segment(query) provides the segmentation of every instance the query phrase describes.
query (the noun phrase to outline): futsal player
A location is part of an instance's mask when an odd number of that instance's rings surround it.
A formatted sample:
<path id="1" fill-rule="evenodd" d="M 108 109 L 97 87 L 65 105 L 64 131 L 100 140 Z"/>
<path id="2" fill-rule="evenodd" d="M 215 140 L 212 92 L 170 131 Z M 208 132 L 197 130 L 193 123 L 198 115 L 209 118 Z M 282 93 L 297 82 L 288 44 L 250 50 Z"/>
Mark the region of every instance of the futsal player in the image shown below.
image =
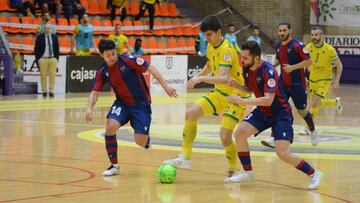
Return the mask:
<path id="1" fill-rule="evenodd" d="M 276 46 L 276 60 L 274 66 L 275 67 L 280 64 L 281 68 L 280 82 L 284 89 L 287 99 L 291 98 L 299 115 L 306 121 L 307 126 L 310 130 L 311 142 L 313 146 L 317 145 L 318 141 L 318 134 L 312 117 L 307 107 L 307 103 L 306 82 L 304 74 L 304 68 L 308 67 L 312 62 L 309 53 L 304 44 L 300 41 L 292 37 L 290 33 L 291 31 L 291 25 L 287 22 L 278 24 L 277 30 L 280 40 L 280 41 Z M 274 140 L 272 136 L 271 138 L 265 139 L 261 141 L 262 144 L 269 147 L 274 147 Z"/>
<path id="2" fill-rule="evenodd" d="M 146 149 L 150 147 L 150 139 L 149 134 L 151 119 L 151 99 L 149 91 L 142 73 L 147 71 L 158 81 L 165 91 L 171 97 L 177 97 L 176 90 L 168 86 L 164 79 L 154 66 L 140 58 L 130 55 L 118 55 L 115 44 L 112 40 L 106 40 L 102 39 L 99 43 L 99 48 L 100 54 L 106 63 L 98 70 L 93 88 L 89 98 L 86 115 L 86 121 L 92 121 L 93 117 L 93 109 L 97 101 L 100 92 L 106 83 L 110 83 L 116 95 L 116 99 L 114 102 L 107 115 L 107 119 L 105 135 L 105 144 L 108 157 L 111 163 L 110 167 L 103 172 L 103 176 L 110 176 L 119 174 L 119 167 L 117 153 L 118 146 L 116 136 L 117 130 L 129 122 L 134 130 L 135 143 Z"/>
<path id="3" fill-rule="evenodd" d="M 337 90 L 339 87 L 339 83 L 341 76 L 343 68 L 342 64 L 334 48 L 323 40 L 322 36 L 323 32 L 320 27 L 315 27 L 311 29 L 311 42 L 306 46 L 309 51 L 311 57 L 313 62 L 310 67 L 310 72 L 309 81 L 310 85 L 311 105 L 312 105 L 310 111 L 314 119 L 318 113 L 318 108 L 321 106 L 331 106 L 336 107 L 340 114 L 342 107 L 339 97 L 332 99 L 328 99 L 327 96 L 330 88 L 332 87 L 333 90 Z M 336 67 L 336 71 L 335 78 L 333 81 L 333 63 Z"/>
<path id="4" fill-rule="evenodd" d="M 208 60 L 201 72 L 195 77 L 188 81 L 187 87 L 192 88 L 197 84 L 202 82 L 215 85 L 215 88 L 200 98 L 186 111 L 185 120 L 183 131 L 182 152 L 177 158 L 163 162 L 171 164 L 179 168 L 191 168 L 191 159 L 193 143 L 197 133 L 198 120 L 205 116 L 223 114 L 220 127 L 220 139 L 225 149 L 225 153 L 229 164 L 228 176 L 232 176 L 238 169 L 238 163 L 235 144 L 232 138 L 233 129 L 242 117 L 246 105 L 229 104 L 226 97 L 234 94 L 244 98 L 250 97 L 249 92 L 244 92 L 228 85 L 227 81 L 230 77 L 241 84 L 244 84 L 242 73 L 236 50 L 232 44 L 222 35 L 222 25 L 219 19 L 215 16 L 207 16 L 202 22 L 200 26 L 202 32 L 203 32 L 208 43 L 206 56 Z M 214 76 L 208 76 L 210 72 Z"/>
<path id="5" fill-rule="evenodd" d="M 308 185 L 308 189 L 318 189 L 323 175 L 321 171 L 312 167 L 309 163 L 305 161 L 301 158 L 290 152 L 290 145 L 293 141 L 293 118 L 290 106 L 288 102 L 283 88 L 279 81 L 278 74 L 275 68 L 269 63 L 261 60 L 261 48 L 255 41 L 249 41 L 242 45 L 241 50 L 241 54 L 244 65 L 244 75 L 246 87 L 233 80 L 230 80 L 229 83 L 237 88 L 250 90 L 254 93 L 256 98 L 250 99 L 244 99 L 236 95 L 227 96 L 229 102 L 240 105 L 253 105 L 257 106 L 238 126 L 235 132 L 238 154 L 239 158 L 244 170 L 243 172 L 238 172 L 231 177 L 225 179 L 225 182 L 240 182 L 253 181 L 255 176 L 251 166 L 250 149 L 247 139 L 254 134 L 257 134 L 271 127 L 275 141 L 275 149 L 276 153 L 280 159 L 296 168 L 310 177 L 310 181 Z"/>

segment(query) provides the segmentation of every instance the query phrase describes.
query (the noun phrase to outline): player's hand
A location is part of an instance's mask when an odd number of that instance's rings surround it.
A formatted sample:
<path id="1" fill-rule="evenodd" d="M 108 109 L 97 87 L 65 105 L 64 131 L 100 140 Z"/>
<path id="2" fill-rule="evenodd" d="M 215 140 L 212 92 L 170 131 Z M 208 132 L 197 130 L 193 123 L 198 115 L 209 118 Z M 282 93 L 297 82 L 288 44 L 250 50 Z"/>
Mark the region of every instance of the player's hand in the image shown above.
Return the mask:
<path id="1" fill-rule="evenodd" d="M 193 77 L 193 78 L 189 80 L 187 84 L 187 88 L 190 89 L 194 88 L 195 85 L 201 83 L 202 82 L 200 77 Z"/>
<path id="2" fill-rule="evenodd" d="M 240 97 L 236 95 L 231 95 L 227 97 L 227 99 L 230 103 L 241 104 L 245 104 L 245 99 L 243 99 Z"/>
<path id="3" fill-rule="evenodd" d="M 166 93 L 169 97 L 173 97 L 176 98 L 178 96 L 176 90 L 176 89 L 169 87 L 167 87 L 164 89 Z"/>
<path id="4" fill-rule="evenodd" d="M 285 64 L 283 68 L 283 70 L 287 73 L 289 73 L 293 71 L 294 70 L 293 66 L 289 65 L 290 64 Z"/>
<path id="5" fill-rule="evenodd" d="M 87 122 L 91 122 L 93 119 L 93 114 L 92 110 L 88 109 L 86 113 L 86 120 Z"/>

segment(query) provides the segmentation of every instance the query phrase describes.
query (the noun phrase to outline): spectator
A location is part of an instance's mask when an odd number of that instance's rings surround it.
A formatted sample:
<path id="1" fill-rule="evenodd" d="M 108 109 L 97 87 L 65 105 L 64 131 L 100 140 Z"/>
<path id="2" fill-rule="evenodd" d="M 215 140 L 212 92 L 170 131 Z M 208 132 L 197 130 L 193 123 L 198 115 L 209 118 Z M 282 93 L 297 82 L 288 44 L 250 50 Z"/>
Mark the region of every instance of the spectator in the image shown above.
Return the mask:
<path id="1" fill-rule="evenodd" d="M 89 18 L 87 14 L 84 14 L 81 18 L 81 24 L 77 25 L 75 28 L 75 33 L 73 39 L 75 40 L 76 38 L 76 55 L 81 56 L 83 56 L 90 55 L 90 51 L 94 46 L 93 37 L 94 27 L 89 22 Z"/>
<path id="2" fill-rule="evenodd" d="M 207 46 L 208 42 L 207 42 L 205 37 L 203 33 L 201 32 L 200 31 L 196 37 L 195 42 L 195 50 L 196 50 L 198 55 L 201 56 L 206 56 Z"/>
<path id="3" fill-rule="evenodd" d="M 116 13 L 116 9 L 119 8 L 121 15 L 120 21 L 121 19 L 122 23 L 123 21 L 126 17 L 127 13 L 126 12 L 126 8 L 128 1 L 129 0 L 108 0 L 108 5 L 112 6 L 111 7 L 111 21 L 113 22 L 115 19 Z"/>
<path id="4" fill-rule="evenodd" d="M 149 17 L 150 21 L 149 24 L 150 32 L 153 33 L 154 22 L 155 6 L 155 5 L 158 1 L 160 4 L 162 0 L 142 0 L 140 4 L 140 9 L 139 7 L 140 12 L 139 12 L 138 16 L 135 17 L 135 20 L 139 20 L 140 18 L 144 16 L 146 9 L 148 9 L 149 13 Z"/>
<path id="5" fill-rule="evenodd" d="M 138 39 L 135 40 L 135 43 L 134 48 L 132 52 L 132 55 L 137 56 L 143 55 L 146 54 L 146 53 L 142 47 L 141 48 L 142 44 L 142 40 L 138 38 Z"/>
<path id="6" fill-rule="evenodd" d="M 68 22 L 69 25 L 70 23 L 70 19 L 74 14 L 78 15 L 78 18 L 80 24 L 81 22 L 81 18 L 86 12 L 86 11 L 85 7 L 81 5 L 80 0 L 68 0 L 64 6 L 64 13 Z M 65 4 L 65 1 L 64 2 Z"/>
<path id="7" fill-rule="evenodd" d="M 59 57 L 59 46 L 58 39 L 56 34 L 52 34 L 52 28 L 50 24 L 47 24 L 43 27 L 45 28 L 45 32 L 37 36 L 35 43 L 35 57 L 38 62 L 40 68 L 41 82 L 41 86 L 43 97 L 46 97 L 48 93 L 47 84 L 47 75 L 49 72 L 49 97 L 54 97 L 55 80 L 55 76 L 57 68 L 57 64 Z"/>
<path id="8" fill-rule="evenodd" d="M 121 34 L 121 25 L 117 24 L 116 26 L 115 24 L 115 34 L 110 34 L 108 38 L 114 42 L 116 46 L 117 54 L 123 54 L 127 52 L 126 50 L 128 46 L 128 39 L 125 35 Z"/>
<path id="9" fill-rule="evenodd" d="M 226 33 L 225 38 L 231 43 L 232 43 L 238 53 L 240 53 L 240 47 L 238 46 L 237 39 L 235 32 L 235 26 L 233 24 L 229 24 L 228 27 L 228 33 Z"/>
<path id="10" fill-rule="evenodd" d="M 40 9 L 43 14 L 49 12 L 49 10 L 48 6 L 49 0 L 34 0 L 35 8 L 36 9 Z"/>
<path id="11" fill-rule="evenodd" d="M 247 41 L 253 41 L 257 42 L 258 45 L 261 46 L 261 38 L 259 37 L 260 31 L 258 27 L 257 26 L 253 26 L 251 27 L 252 31 L 252 34 L 248 37 Z"/>
<path id="12" fill-rule="evenodd" d="M 35 10 L 34 6 L 32 2 L 28 0 L 24 0 L 26 1 L 24 3 L 23 0 L 10 0 L 10 8 L 17 9 L 23 16 L 27 16 L 32 17 L 35 15 Z"/>
<path id="13" fill-rule="evenodd" d="M 43 18 L 42 16 L 43 21 L 37 28 L 37 34 L 43 34 L 45 31 L 45 25 L 48 24 L 50 25 L 51 29 L 51 33 L 54 34 L 56 33 L 55 27 L 54 25 L 50 23 L 50 18 L 51 18 L 49 13 L 47 12 L 45 13 L 43 13 Z"/>

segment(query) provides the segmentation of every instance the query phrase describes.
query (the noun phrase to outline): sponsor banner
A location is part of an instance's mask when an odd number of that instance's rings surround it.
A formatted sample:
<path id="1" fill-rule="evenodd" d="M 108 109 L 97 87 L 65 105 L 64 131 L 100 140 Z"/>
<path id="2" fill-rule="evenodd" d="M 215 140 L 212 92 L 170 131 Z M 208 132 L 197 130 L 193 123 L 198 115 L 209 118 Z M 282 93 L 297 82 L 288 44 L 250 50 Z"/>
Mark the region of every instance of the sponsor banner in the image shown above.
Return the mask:
<path id="1" fill-rule="evenodd" d="M 360 14 L 360 0 L 310 0 L 310 24 L 315 25 L 322 25 L 341 26 L 345 26 L 360 27 L 360 20 L 359 22 Z"/>
<path id="2" fill-rule="evenodd" d="M 207 61 L 206 57 L 202 57 L 197 55 L 191 55 L 189 56 L 188 57 L 188 63 L 187 76 L 187 80 L 189 80 L 200 73 Z M 214 86 L 215 85 L 204 83 L 199 83 L 201 84 L 197 84 L 194 88 L 213 88 Z"/>
<path id="3" fill-rule="evenodd" d="M 360 55 L 360 35 L 328 35 L 324 37 L 325 41 L 334 47 L 337 51 L 339 55 Z"/>
<path id="4" fill-rule="evenodd" d="M 100 56 L 67 56 L 67 81 L 66 86 L 67 92 L 90 92 L 94 84 L 97 71 L 104 62 Z M 150 75 L 148 72 L 144 74 L 145 80 L 150 89 Z M 110 85 L 106 84 L 102 91 L 110 91 Z M 151 56 L 142 56 L 140 57 L 149 62 Z"/>
<path id="5" fill-rule="evenodd" d="M 187 76 L 188 56 L 184 55 L 155 55 L 151 56 L 151 64 L 155 66 L 159 71 L 165 79 L 168 84 L 172 87 L 179 91 L 181 91 L 186 90 Z M 161 92 L 163 91 L 161 86 L 156 79 L 151 76 L 151 90 L 155 92 Z"/>
<path id="6" fill-rule="evenodd" d="M 40 70 L 36 63 L 34 63 L 35 59 L 35 55 L 24 55 L 24 82 L 37 82 L 38 84 L 38 92 L 41 93 L 41 91 L 42 93 L 40 79 L 41 81 L 40 74 Z M 54 93 L 65 93 L 66 81 L 66 57 L 64 56 L 60 56 L 59 59 L 57 66 L 57 69 L 55 81 L 55 86 Z"/>

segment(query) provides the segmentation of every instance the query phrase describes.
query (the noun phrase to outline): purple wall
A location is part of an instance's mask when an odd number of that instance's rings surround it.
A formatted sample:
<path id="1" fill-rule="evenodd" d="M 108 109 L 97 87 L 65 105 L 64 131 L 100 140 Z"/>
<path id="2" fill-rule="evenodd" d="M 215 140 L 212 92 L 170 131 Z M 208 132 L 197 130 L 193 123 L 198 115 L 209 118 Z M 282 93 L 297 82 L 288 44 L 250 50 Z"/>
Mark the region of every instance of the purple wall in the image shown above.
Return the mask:
<path id="1" fill-rule="evenodd" d="M 343 71 L 341 79 L 341 83 L 356 84 L 360 84 L 360 56 L 352 55 L 340 55 L 341 62 L 343 63 Z"/>

